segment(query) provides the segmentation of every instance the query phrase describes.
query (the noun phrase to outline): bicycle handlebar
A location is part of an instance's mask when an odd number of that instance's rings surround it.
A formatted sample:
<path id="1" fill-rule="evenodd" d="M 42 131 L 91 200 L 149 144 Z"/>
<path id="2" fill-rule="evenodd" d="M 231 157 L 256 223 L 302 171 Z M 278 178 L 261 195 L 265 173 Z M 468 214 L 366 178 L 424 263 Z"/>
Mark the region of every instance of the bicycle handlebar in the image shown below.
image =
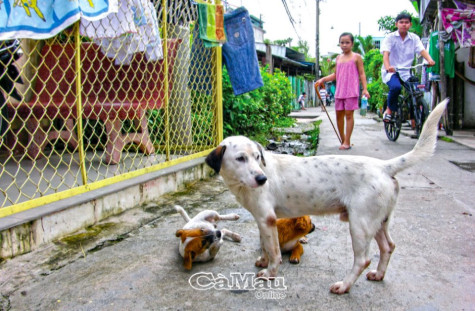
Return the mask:
<path id="1" fill-rule="evenodd" d="M 428 67 L 428 64 L 424 63 L 420 63 L 422 64 L 413 65 L 415 66 L 403 67 L 394 67 L 394 68 L 396 72 L 400 71 L 404 71 L 418 68 L 419 67 L 423 67 L 421 66 Z M 389 72 L 387 69 L 386 72 Z"/>

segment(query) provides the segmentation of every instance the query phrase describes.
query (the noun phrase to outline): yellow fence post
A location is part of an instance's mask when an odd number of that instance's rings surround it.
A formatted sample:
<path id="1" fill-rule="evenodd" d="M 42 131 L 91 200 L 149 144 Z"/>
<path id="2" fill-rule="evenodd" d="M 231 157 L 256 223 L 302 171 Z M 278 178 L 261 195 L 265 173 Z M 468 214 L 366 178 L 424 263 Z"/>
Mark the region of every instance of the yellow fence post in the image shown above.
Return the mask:
<path id="1" fill-rule="evenodd" d="M 223 134 L 223 112 L 222 81 L 222 50 L 221 46 L 217 46 L 215 51 L 216 55 L 215 54 L 216 68 L 216 125 L 218 144 L 224 139 Z M 216 0 L 216 5 L 220 5 L 222 0 Z"/>
<path id="2" fill-rule="evenodd" d="M 164 84 L 165 90 L 164 92 L 165 96 L 164 100 L 165 110 L 165 142 L 166 160 L 169 161 L 170 159 L 170 126 L 169 121 L 170 123 L 169 112 L 169 95 L 168 58 L 168 31 L 167 24 L 168 20 L 167 19 L 168 12 L 167 11 L 167 5 L 168 1 L 162 0 L 162 14 L 163 28 L 162 26 L 163 32 L 163 54 L 164 58 L 163 62 L 164 66 L 163 65 L 164 71 Z"/>
<path id="3" fill-rule="evenodd" d="M 83 182 L 83 186 L 87 184 L 87 174 L 85 166 L 85 154 L 83 138 L 82 110 L 82 98 L 81 63 L 81 55 L 80 51 L 81 45 L 81 41 L 79 28 L 80 22 L 78 21 L 75 25 L 75 51 L 76 85 L 76 102 L 77 126 L 78 148 L 79 159 L 81 174 Z"/>

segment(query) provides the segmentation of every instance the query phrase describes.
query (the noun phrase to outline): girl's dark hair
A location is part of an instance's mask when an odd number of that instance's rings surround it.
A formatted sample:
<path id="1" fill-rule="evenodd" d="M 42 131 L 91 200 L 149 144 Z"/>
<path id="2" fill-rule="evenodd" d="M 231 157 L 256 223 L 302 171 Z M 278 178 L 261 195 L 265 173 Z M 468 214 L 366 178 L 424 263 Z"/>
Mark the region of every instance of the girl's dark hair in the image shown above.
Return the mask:
<path id="1" fill-rule="evenodd" d="M 354 37 L 351 33 L 347 32 L 345 32 L 341 34 L 339 38 L 340 41 L 342 37 L 345 36 L 349 36 L 352 43 L 354 43 Z"/>
<path id="2" fill-rule="evenodd" d="M 405 12 L 401 12 L 403 13 L 398 14 L 395 20 L 395 22 L 397 22 L 402 19 L 408 19 L 412 24 L 412 19 L 411 15 Z"/>

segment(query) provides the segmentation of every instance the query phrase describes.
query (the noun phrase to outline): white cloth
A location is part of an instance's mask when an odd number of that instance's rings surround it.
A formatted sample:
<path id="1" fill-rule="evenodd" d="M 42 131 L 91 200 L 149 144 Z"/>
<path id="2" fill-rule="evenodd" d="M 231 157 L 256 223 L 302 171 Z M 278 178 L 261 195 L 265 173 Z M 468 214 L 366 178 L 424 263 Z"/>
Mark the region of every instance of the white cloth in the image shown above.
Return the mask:
<path id="1" fill-rule="evenodd" d="M 152 3 L 147 0 L 119 0 L 119 9 L 117 13 L 111 14 L 102 20 L 91 22 L 85 21 L 81 23 L 81 34 L 93 39 L 95 43 L 101 47 L 101 51 L 108 57 L 113 58 L 116 65 L 129 65 L 135 52 L 144 52 L 149 61 L 156 61 L 163 58 L 163 53 L 161 41 L 159 33 L 158 20 Z"/>
<path id="2" fill-rule="evenodd" d="M 415 54 L 419 54 L 425 49 L 420 39 L 415 33 L 408 32 L 403 42 L 398 30 L 387 35 L 383 41 L 380 50 L 382 54 L 386 51 L 390 52 L 389 57 L 389 62 L 392 67 L 408 67 L 412 66 Z M 387 83 L 390 79 L 393 73 L 388 73 L 383 65 L 381 69 L 382 82 Z M 405 81 L 410 77 L 410 70 L 399 71 L 400 78 Z"/>

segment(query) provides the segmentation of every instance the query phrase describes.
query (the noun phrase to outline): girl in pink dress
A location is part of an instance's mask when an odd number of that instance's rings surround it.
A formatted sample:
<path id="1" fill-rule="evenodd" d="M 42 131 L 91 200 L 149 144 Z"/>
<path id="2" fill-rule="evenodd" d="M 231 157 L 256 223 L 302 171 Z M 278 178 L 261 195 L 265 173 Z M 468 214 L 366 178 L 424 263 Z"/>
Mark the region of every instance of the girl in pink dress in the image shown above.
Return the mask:
<path id="1" fill-rule="evenodd" d="M 359 109 L 358 103 L 359 93 L 359 80 L 363 89 L 362 94 L 368 98 L 370 97 L 367 88 L 366 76 L 364 71 L 363 62 L 361 55 L 353 52 L 354 38 L 351 33 L 344 33 L 340 35 L 339 43 L 343 53 L 338 56 L 336 60 L 336 69 L 334 73 L 320 79 L 315 83 L 318 85 L 324 85 L 325 82 L 336 80 L 335 106 L 337 121 L 337 126 L 342 142 L 339 150 L 347 150 L 351 148 L 351 144 L 350 140 L 354 125 L 354 110 Z M 346 120 L 346 134 L 345 131 L 345 118 Z"/>

